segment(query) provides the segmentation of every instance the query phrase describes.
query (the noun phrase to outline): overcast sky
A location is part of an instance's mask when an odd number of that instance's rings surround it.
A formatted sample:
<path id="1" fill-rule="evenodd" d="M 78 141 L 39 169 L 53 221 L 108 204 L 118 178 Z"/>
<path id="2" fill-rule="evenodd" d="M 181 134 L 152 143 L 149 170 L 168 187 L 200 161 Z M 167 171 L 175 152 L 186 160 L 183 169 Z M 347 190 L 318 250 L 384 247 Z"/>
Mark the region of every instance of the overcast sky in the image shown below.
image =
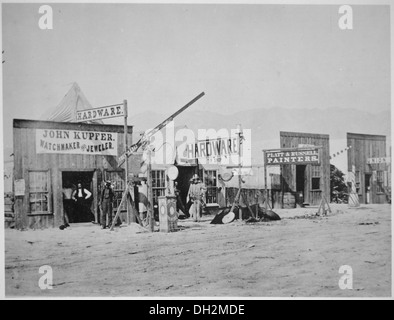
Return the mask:
<path id="1" fill-rule="evenodd" d="M 257 108 L 283 107 L 288 108 L 352 108 L 363 111 L 376 112 L 390 109 L 390 8 L 386 6 L 353 6 L 353 30 L 341 30 L 338 25 L 338 5 L 238 5 L 224 4 L 216 5 L 186 4 L 51 4 L 54 16 L 53 30 L 41 30 L 38 26 L 40 4 L 2 4 L 3 70 L 3 111 L 5 136 L 11 135 L 12 118 L 38 119 L 46 109 L 58 104 L 73 82 L 77 82 L 94 108 L 128 100 L 132 125 L 132 115 L 149 110 L 170 114 L 204 90 L 206 94 L 194 108 L 225 113 Z M 12 139 L 4 145 L 12 146 Z"/>

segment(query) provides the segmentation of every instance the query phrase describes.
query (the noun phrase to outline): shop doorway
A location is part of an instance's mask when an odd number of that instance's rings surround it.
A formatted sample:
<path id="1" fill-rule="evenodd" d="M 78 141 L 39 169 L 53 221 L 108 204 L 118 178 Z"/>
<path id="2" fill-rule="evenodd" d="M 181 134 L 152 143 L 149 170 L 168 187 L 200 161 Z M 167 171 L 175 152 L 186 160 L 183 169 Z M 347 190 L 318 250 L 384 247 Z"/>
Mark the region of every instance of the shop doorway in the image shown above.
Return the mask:
<path id="1" fill-rule="evenodd" d="M 195 173 L 196 171 L 195 167 L 185 167 L 179 166 L 177 167 L 179 172 L 177 179 L 174 181 L 178 183 L 178 188 L 180 191 L 180 198 L 184 206 L 188 209 L 187 205 L 186 200 L 190 185 L 190 181 Z"/>
<path id="2" fill-rule="evenodd" d="M 71 223 L 80 223 L 91 222 L 95 220 L 94 207 L 94 189 L 95 187 L 93 181 L 94 175 L 94 171 L 62 171 L 62 189 L 68 185 L 74 190 L 78 189 L 76 184 L 81 183 L 83 188 L 87 189 L 92 195 L 84 204 L 87 208 L 83 208 L 75 202 L 72 203 L 71 207 L 68 207 L 68 215 Z M 63 210 L 65 209 L 63 206 Z"/>
<path id="3" fill-rule="evenodd" d="M 365 204 L 367 204 L 371 203 L 371 180 L 372 174 L 365 174 Z"/>
<path id="4" fill-rule="evenodd" d="M 299 205 L 303 205 L 305 201 L 305 190 L 306 182 L 305 184 L 306 176 L 306 165 L 296 165 L 296 200 Z"/>

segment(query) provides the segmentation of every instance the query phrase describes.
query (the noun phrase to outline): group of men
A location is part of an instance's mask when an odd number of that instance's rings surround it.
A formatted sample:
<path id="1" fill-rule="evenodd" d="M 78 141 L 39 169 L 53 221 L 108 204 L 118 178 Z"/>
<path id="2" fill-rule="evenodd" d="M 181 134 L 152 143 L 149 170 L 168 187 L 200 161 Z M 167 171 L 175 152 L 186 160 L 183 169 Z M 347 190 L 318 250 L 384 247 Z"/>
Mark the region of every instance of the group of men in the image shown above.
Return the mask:
<path id="1" fill-rule="evenodd" d="M 180 190 L 178 189 L 177 182 L 175 182 L 175 194 L 177 198 L 177 204 L 178 210 L 185 214 L 186 218 L 192 217 L 193 221 L 197 222 L 201 221 L 202 210 L 205 205 L 205 198 L 206 188 L 202 181 L 199 178 L 195 173 L 190 181 L 190 185 L 187 196 L 186 201 L 186 206 L 184 205 L 180 195 Z"/>
<path id="2" fill-rule="evenodd" d="M 90 220 L 94 222 L 92 213 L 90 208 L 91 204 L 92 193 L 87 189 L 83 187 L 81 182 L 78 182 L 76 190 L 71 183 L 67 182 L 63 189 L 63 207 L 64 211 L 63 220 L 63 224 L 59 228 L 62 230 L 70 226 L 69 223 L 76 222 L 81 222 L 85 220 Z M 100 209 L 101 209 L 100 220 L 101 227 L 104 229 L 112 224 L 112 208 L 115 194 L 111 186 L 111 182 L 107 180 L 101 194 Z"/>
<path id="3" fill-rule="evenodd" d="M 70 222 L 81 222 L 80 216 L 93 216 L 90 209 L 90 201 L 92 194 L 90 191 L 83 187 L 81 182 L 78 182 L 76 190 L 74 190 L 71 184 L 67 182 L 63 190 L 64 220 L 63 226 L 62 224 L 59 229 L 63 230 L 68 227 Z M 201 221 L 202 210 L 205 203 L 204 199 L 206 190 L 205 186 L 199 178 L 197 174 L 194 174 L 190 182 L 191 182 L 186 201 L 191 206 L 187 206 L 188 210 L 182 205 L 182 209 L 187 216 L 191 215 L 193 221 L 197 222 Z M 102 229 L 106 229 L 112 225 L 113 205 L 115 198 L 115 194 L 113 190 L 111 181 L 106 181 L 102 190 L 99 203 L 100 213 L 100 224 Z"/>
<path id="4" fill-rule="evenodd" d="M 92 194 L 89 190 L 83 187 L 81 182 L 77 182 L 77 188 L 75 189 L 73 185 L 67 181 L 62 191 L 63 193 L 63 198 L 64 216 L 63 214 L 64 223 L 59 228 L 63 230 L 68 227 L 69 227 L 69 223 L 75 222 L 79 222 L 85 219 L 89 219 L 92 215 L 90 208 L 90 201 Z"/>

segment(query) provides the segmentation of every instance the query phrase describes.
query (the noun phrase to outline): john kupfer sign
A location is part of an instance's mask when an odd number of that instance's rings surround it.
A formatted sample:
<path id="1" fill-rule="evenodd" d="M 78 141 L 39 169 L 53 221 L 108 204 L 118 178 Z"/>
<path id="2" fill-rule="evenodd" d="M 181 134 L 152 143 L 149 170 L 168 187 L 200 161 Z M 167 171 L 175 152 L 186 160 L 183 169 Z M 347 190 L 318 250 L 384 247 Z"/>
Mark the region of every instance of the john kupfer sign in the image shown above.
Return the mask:
<path id="1" fill-rule="evenodd" d="M 301 149 L 302 148 L 292 149 L 267 150 L 264 152 L 265 156 L 265 165 L 276 165 L 295 164 L 293 165 L 302 164 L 320 164 L 319 148 L 315 148 Z"/>
<path id="2" fill-rule="evenodd" d="M 116 117 L 125 116 L 125 111 L 123 103 L 118 105 L 116 105 L 103 107 L 92 109 L 87 110 L 77 111 L 76 116 L 76 121 L 79 122 L 84 122 L 97 120 Z"/>
<path id="3" fill-rule="evenodd" d="M 36 129 L 36 153 L 58 153 L 65 154 L 106 155 L 117 156 L 118 134 L 114 133 L 91 131 L 67 130 Z"/>

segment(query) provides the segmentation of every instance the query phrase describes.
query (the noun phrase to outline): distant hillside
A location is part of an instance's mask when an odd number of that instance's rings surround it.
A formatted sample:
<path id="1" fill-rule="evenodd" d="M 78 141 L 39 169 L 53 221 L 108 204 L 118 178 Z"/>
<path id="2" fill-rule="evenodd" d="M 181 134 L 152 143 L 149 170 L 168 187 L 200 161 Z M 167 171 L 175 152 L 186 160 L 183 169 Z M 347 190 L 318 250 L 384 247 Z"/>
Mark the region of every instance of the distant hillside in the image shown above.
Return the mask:
<path id="1" fill-rule="evenodd" d="M 335 108 L 322 110 L 318 109 L 296 109 L 272 108 L 270 109 L 257 109 L 240 112 L 228 115 L 222 115 L 214 112 L 186 111 L 175 118 L 175 126 L 185 125 L 192 130 L 212 128 L 235 128 L 238 123 L 242 124 L 242 128 L 248 128 L 252 129 L 253 139 L 279 139 L 279 131 L 291 131 L 329 134 L 332 139 L 346 139 L 346 132 L 353 132 L 357 133 L 390 135 L 391 121 L 391 116 L 389 111 L 377 113 L 377 114 L 357 112 L 351 109 L 343 109 Z M 148 112 L 136 115 L 130 119 L 130 123 L 134 125 L 137 132 L 154 126 L 170 115 L 150 112 Z"/>
<path id="2" fill-rule="evenodd" d="M 252 156 L 255 163 L 261 163 L 261 150 L 263 149 L 279 147 L 279 131 L 288 131 L 329 134 L 331 140 L 338 139 L 346 140 L 346 132 L 387 135 L 388 144 L 390 144 L 391 116 L 389 111 L 376 113 L 364 113 L 349 109 L 332 108 L 328 109 L 295 109 L 277 108 L 248 110 L 232 114 L 222 115 L 213 111 L 200 111 L 196 108 L 191 108 L 175 118 L 175 126 L 186 126 L 195 132 L 199 129 L 206 129 L 211 128 L 218 129 L 222 128 L 235 129 L 238 123 L 242 124 L 243 129 L 252 129 Z M 129 116 L 129 124 L 134 125 L 135 141 L 139 139 L 139 132 L 152 128 L 168 117 L 174 111 L 166 113 L 164 109 L 162 112 L 146 112 Z M 8 148 L 4 150 L 4 160 L 13 159 L 8 156 L 12 153 L 12 149 Z"/>
<path id="3" fill-rule="evenodd" d="M 391 127 L 391 116 L 389 111 L 377 113 L 365 113 L 350 109 L 333 108 L 321 110 L 319 109 L 299 109 L 271 108 L 269 109 L 257 109 L 240 112 L 233 114 L 223 115 L 210 111 L 206 112 L 190 110 L 183 113 L 175 118 L 175 126 L 181 126 L 185 125 L 197 133 L 197 129 L 206 129 L 211 128 L 218 129 L 222 128 L 235 129 L 238 123 L 242 124 L 243 129 L 252 129 L 252 155 L 254 163 L 261 163 L 261 150 L 265 148 L 272 148 L 279 147 L 279 131 L 288 131 L 329 134 L 331 140 L 338 139 L 346 139 L 346 132 L 387 135 L 388 144 L 390 143 Z M 130 123 L 135 125 L 135 132 L 154 127 L 170 115 L 150 112 L 146 112 L 137 115 L 131 118 Z"/>

